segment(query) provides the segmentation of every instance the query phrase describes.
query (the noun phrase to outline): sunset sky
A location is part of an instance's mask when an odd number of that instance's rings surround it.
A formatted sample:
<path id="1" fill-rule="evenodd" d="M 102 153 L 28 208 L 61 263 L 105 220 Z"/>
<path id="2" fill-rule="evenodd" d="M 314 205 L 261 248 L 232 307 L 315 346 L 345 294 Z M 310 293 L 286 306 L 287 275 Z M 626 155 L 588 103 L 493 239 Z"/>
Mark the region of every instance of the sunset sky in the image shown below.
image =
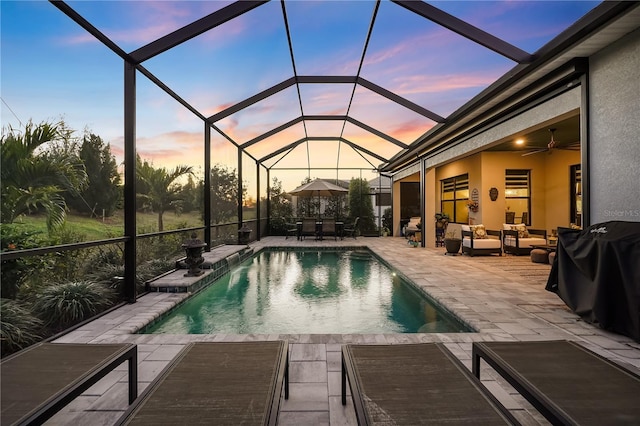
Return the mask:
<path id="1" fill-rule="evenodd" d="M 29 119 L 36 123 L 64 119 L 70 127 L 80 132 L 87 128 L 109 142 L 118 161 L 122 161 L 123 133 L 123 61 L 47 1 L 1 1 L 1 120 L 3 128 L 10 126 L 19 130 Z M 449 115 L 517 64 L 395 4 L 382 1 L 359 76 L 443 117 Z M 142 65 L 207 117 L 295 75 L 285 29 L 281 1 L 272 1 L 145 62 Z M 303 115 L 347 115 L 408 145 L 436 123 L 360 86 L 349 84 L 301 84 L 298 90 L 295 85 L 214 124 L 230 138 L 240 144 Z M 357 76 L 375 2 L 369 1 L 297 1 L 285 1 L 297 75 L 304 76 Z M 532 54 L 599 3 L 595 2 L 519 1 L 443 1 L 433 5 Z M 137 149 L 141 157 L 170 168 L 182 163 L 198 169 L 203 167 L 203 122 L 139 73 L 137 77 Z M 216 1 L 72 1 L 67 3 L 128 53 L 231 3 Z M 303 137 L 343 137 L 387 159 L 402 148 L 352 124 L 341 121 L 304 121 L 247 149 L 257 159 Z M 370 169 L 382 161 L 367 155 L 360 155 L 343 143 L 322 140 L 302 144 L 282 160 L 279 155 L 264 163 L 270 167 L 349 167 Z M 221 135 L 213 131 L 213 163 L 236 164 L 237 150 Z M 307 173 L 303 171 L 271 173 L 286 182 L 285 189 L 293 189 Z M 255 179 L 255 164 L 247 160 L 245 168 L 248 179 Z M 312 177 L 336 177 L 336 172 L 312 171 Z M 339 176 L 346 179 L 360 172 L 344 171 Z"/>

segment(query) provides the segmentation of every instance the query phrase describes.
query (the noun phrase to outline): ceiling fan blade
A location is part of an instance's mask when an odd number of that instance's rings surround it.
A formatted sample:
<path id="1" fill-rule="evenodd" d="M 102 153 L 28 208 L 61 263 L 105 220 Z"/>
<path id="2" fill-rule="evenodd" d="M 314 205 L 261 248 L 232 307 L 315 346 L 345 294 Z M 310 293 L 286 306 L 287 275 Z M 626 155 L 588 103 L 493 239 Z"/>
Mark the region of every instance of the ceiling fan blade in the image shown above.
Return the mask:
<path id="1" fill-rule="evenodd" d="M 581 150 L 581 146 L 580 142 L 576 142 L 562 147 L 556 147 L 559 149 L 574 151 L 579 151 Z"/>
<path id="2" fill-rule="evenodd" d="M 549 149 L 539 149 L 541 150 L 536 150 L 525 153 L 524 153 L 520 156 L 527 156 L 535 154 L 549 151 Z"/>

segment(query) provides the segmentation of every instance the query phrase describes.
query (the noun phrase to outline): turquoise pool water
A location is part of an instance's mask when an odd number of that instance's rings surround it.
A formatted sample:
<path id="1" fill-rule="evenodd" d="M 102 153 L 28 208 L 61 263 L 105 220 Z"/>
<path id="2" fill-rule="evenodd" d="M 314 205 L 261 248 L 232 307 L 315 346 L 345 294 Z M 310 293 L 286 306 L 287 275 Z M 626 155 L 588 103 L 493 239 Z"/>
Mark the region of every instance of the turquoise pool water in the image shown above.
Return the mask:
<path id="1" fill-rule="evenodd" d="M 368 251 L 263 251 L 234 268 L 231 272 L 178 307 L 162 319 L 146 328 L 142 333 L 199 334 L 231 333 L 246 334 L 335 334 L 402 333 L 431 332 L 462 332 L 471 331 L 459 320 L 437 307 L 398 276 Z"/>

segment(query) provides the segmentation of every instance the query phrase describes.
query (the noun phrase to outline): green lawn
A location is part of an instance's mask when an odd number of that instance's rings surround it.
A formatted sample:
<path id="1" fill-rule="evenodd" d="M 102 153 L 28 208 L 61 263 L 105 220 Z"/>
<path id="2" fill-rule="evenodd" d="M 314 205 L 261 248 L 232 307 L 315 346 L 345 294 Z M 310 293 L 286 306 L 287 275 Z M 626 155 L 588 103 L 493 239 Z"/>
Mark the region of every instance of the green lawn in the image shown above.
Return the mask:
<path id="1" fill-rule="evenodd" d="M 114 216 L 106 218 L 103 223 L 102 218 L 90 218 L 73 214 L 67 214 L 66 226 L 74 232 L 84 235 L 86 241 L 98 240 L 118 237 L 123 235 L 124 231 L 124 220 L 122 211 L 118 211 Z M 164 229 L 166 230 L 204 226 L 199 212 L 184 213 L 179 215 L 171 212 L 163 214 Z M 137 215 L 137 228 L 139 233 L 147 233 L 156 232 L 158 228 L 157 223 L 157 214 L 153 213 L 139 213 Z M 46 233 L 46 220 L 44 216 L 40 215 L 21 216 L 15 223 L 22 223 L 35 230 Z"/>

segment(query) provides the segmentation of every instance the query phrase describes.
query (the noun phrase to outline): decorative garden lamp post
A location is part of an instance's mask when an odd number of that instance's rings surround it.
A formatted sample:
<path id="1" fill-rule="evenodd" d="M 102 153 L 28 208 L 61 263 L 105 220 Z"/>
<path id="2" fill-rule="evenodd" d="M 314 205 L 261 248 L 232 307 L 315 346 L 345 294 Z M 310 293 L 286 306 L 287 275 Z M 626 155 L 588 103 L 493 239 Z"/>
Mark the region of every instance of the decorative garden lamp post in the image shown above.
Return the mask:
<path id="1" fill-rule="evenodd" d="M 193 232 L 190 239 L 186 240 L 181 246 L 185 249 L 186 255 L 185 263 L 189 266 L 188 272 L 183 276 L 200 276 L 205 272 L 199 266 L 204 262 L 204 258 L 202 255 L 204 248 L 207 244 L 197 238 L 197 234 Z"/>

